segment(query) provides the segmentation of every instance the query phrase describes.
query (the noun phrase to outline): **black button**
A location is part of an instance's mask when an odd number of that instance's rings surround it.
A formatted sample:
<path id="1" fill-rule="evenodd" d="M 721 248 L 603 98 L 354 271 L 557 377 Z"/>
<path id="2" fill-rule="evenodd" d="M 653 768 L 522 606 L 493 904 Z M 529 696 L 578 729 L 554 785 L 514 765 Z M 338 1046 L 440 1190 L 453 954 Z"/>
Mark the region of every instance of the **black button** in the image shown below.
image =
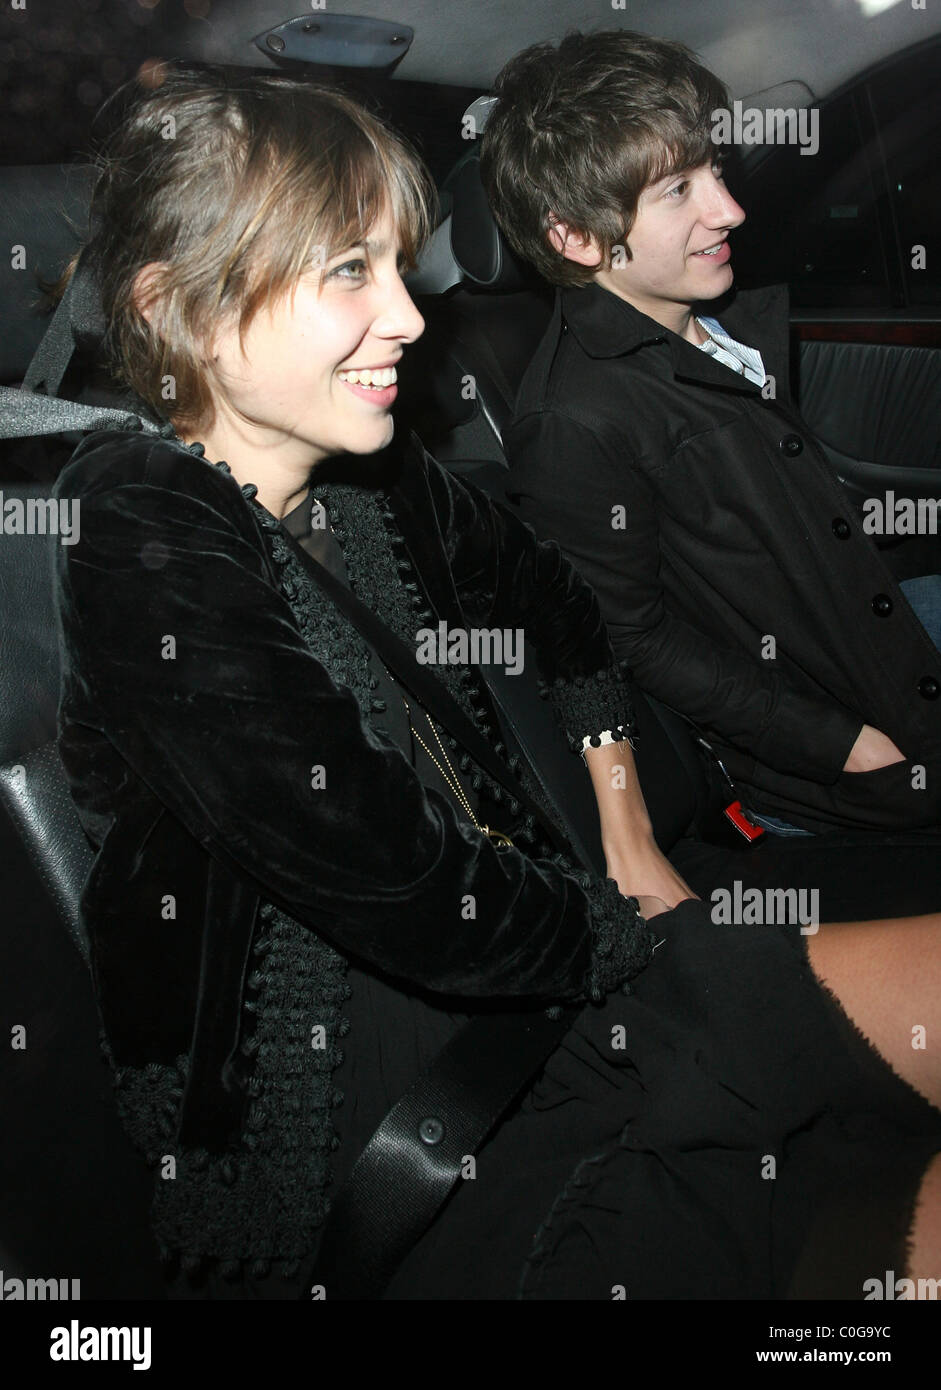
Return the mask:
<path id="1" fill-rule="evenodd" d="M 789 456 L 795 457 L 802 453 L 804 445 L 801 437 L 795 434 L 790 434 L 783 437 L 779 442 L 779 446 L 782 451 Z"/>
<path id="2" fill-rule="evenodd" d="M 923 676 L 918 683 L 918 688 L 919 692 L 923 698 L 932 700 L 937 698 L 941 692 L 941 684 L 934 676 Z"/>
<path id="3" fill-rule="evenodd" d="M 445 1133 L 445 1126 L 439 1117 L 427 1117 L 420 1122 L 418 1128 L 419 1136 L 423 1143 L 429 1146 L 435 1146 L 441 1142 Z"/>
<path id="4" fill-rule="evenodd" d="M 877 616 L 884 617 L 891 614 L 894 606 L 891 599 L 888 595 L 880 593 L 874 596 L 871 601 L 871 606 L 873 611 Z"/>
<path id="5" fill-rule="evenodd" d="M 849 524 L 844 518 L 838 517 L 831 522 L 831 528 L 835 536 L 840 539 L 847 539 L 851 534 L 851 529 Z"/>

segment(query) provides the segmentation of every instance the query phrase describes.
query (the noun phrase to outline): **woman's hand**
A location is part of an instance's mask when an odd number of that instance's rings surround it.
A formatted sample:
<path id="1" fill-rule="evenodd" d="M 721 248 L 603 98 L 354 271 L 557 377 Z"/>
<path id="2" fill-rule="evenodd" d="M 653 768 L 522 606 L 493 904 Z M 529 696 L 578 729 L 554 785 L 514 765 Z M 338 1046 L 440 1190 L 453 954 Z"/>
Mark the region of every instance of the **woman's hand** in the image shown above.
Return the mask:
<path id="1" fill-rule="evenodd" d="M 682 901 L 697 897 L 658 848 L 652 838 L 607 856 L 607 876 L 615 880 L 622 895 L 637 897 L 642 915 L 648 919 L 672 909 Z"/>

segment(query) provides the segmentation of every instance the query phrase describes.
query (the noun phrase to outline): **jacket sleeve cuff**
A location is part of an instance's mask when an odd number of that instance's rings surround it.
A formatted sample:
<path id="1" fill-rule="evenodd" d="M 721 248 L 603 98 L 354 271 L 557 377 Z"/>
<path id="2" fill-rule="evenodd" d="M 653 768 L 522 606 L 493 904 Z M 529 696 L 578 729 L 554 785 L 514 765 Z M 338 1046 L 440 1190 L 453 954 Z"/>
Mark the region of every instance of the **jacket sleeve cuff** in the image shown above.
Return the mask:
<path id="1" fill-rule="evenodd" d="M 636 898 L 622 896 L 614 880 L 594 880 L 585 890 L 589 900 L 592 938 L 591 961 L 585 980 L 585 994 L 591 1002 L 599 1003 L 610 992 L 640 973 L 651 959 L 655 937 L 639 912 Z"/>
<path id="2" fill-rule="evenodd" d="M 621 662 L 586 676 L 560 677 L 551 682 L 540 682 L 540 694 L 551 702 L 573 752 L 581 754 L 586 734 L 593 746 L 600 746 L 602 732 L 609 731 L 613 741 L 631 740 L 634 730 L 634 718 L 628 682 L 629 663 Z"/>

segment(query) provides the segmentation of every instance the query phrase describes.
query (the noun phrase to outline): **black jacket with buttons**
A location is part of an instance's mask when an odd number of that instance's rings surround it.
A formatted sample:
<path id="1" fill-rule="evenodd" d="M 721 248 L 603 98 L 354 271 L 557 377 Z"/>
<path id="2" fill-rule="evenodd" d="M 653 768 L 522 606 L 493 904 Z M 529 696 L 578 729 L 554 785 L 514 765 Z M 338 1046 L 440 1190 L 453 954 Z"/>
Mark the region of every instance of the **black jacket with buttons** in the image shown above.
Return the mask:
<path id="1" fill-rule="evenodd" d="M 733 337 L 758 349 L 774 387 L 759 388 L 608 291 L 592 286 L 558 292 L 553 319 L 524 377 L 506 444 L 511 467 L 506 491 L 541 537 L 556 540 L 597 591 L 618 657 L 629 659 L 641 686 L 694 721 L 708 736 L 752 807 L 816 830 L 837 826 L 892 828 L 937 825 L 941 817 L 941 660 L 791 400 L 788 381 L 788 313 L 784 287 L 739 292 L 707 308 Z M 904 763 L 861 775 L 841 772 L 863 722 L 883 730 L 906 755 Z"/>

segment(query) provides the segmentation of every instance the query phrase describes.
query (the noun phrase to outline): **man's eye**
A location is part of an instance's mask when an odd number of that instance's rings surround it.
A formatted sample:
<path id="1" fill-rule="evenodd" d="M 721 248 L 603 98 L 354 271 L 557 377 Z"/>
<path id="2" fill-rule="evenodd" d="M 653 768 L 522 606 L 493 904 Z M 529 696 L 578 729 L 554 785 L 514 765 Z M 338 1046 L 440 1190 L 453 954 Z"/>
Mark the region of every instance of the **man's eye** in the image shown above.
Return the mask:
<path id="1" fill-rule="evenodd" d="M 689 187 L 689 184 L 687 180 L 683 180 L 668 191 L 666 196 L 671 198 L 676 197 L 681 197 Z"/>

